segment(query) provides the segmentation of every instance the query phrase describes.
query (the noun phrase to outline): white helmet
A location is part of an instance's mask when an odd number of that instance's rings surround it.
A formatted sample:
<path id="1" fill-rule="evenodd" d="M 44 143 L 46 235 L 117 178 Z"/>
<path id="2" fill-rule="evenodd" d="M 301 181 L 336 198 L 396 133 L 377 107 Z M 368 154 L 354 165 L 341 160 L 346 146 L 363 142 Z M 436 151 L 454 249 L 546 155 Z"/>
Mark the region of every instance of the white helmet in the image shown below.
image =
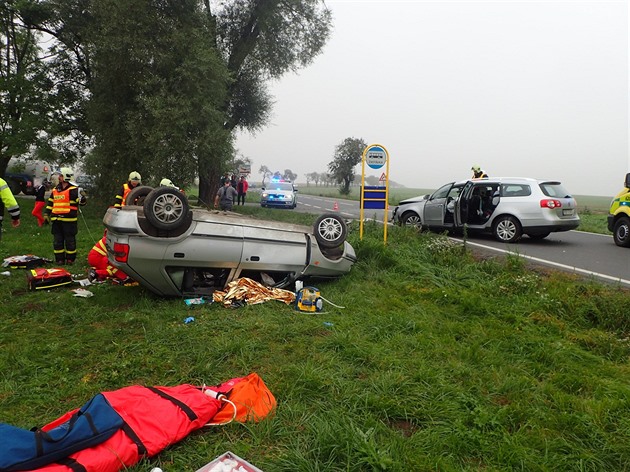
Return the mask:
<path id="1" fill-rule="evenodd" d="M 136 181 L 141 182 L 141 175 L 136 171 L 132 171 L 129 175 L 128 180 L 131 181 Z"/>
<path id="2" fill-rule="evenodd" d="M 164 178 L 160 181 L 160 186 L 175 187 L 176 187 L 173 182 L 170 179 Z"/>
<path id="3" fill-rule="evenodd" d="M 61 167 L 60 169 L 60 173 L 64 176 L 64 180 L 67 181 L 71 181 L 74 177 L 74 173 L 71 167 Z"/>

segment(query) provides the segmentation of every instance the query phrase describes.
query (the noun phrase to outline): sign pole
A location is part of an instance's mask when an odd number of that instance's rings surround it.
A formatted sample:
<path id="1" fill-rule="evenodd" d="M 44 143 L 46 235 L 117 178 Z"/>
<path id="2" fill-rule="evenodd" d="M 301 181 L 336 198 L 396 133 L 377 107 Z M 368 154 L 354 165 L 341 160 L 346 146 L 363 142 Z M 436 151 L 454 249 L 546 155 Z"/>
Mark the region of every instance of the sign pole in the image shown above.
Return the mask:
<path id="1" fill-rule="evenodd" d="M 366 147 L 363 152 L 362 159 L 362 175 L 360 217 L 360 240 L 363 236 L 364 209 L 384 209 L 384 244 L 387 240 L 388 188 L 389 160 L 389 154 L 385 147 L 379 144 L 373 144 Z M 365 163 L 372 169 L 379 169 L 386 165 L 386 173 L 382 175 L 379 184 L 383 183 L 385 185 L 373 186 L 365 186 Z"/>

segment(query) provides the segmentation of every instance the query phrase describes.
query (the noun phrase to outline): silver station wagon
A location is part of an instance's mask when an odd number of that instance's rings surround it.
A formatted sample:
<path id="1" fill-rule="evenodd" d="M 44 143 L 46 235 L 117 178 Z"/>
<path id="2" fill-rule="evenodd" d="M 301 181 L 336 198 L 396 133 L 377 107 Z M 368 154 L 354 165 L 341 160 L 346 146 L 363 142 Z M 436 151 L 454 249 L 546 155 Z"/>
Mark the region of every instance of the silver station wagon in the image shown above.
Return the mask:
<path id="1" fill-rule="evenodd" d="M 128 204 L 121 208 L 108 208 L 103 220 L 107 230 L 106 245 L 110 262 L 151 291 L 161 296 L 196 296 L 209 295 L 216 289 L 223 289 L 227 283 L 241 277 L 247 277 L 272 287 L 287 287 L 297 280 L 302 280 L 338 277 L 349 272 L 356 259 L 353 247 L 346 241 L 347 228 L 344 220 L 332 213 L 321 215 L 312 227 L 258 219 L 236 213 L 191 209 L 185 195 L 172 187 L 144 188 L 130 192 L 127 198 Z"/>
<path id="2" fill-rule="evenodd" d="M 398 224 L 414 226 L 435 231 L 461 231 L 465 224 L 469 232 L 480 232 L 491 233 L 497 240 L 508 243 L 516 242 L 525 234 L 534 239 L 543 239 L 553 232 L 566 231 L 577 228 L 580 222 L 575 199 L 568 193 L 560 182 L 549 180 L 539 180 L 528 178 L 491 178 L 447 183 L 431 194 L 404 200 L 393 210 L 393 221 Z"/>

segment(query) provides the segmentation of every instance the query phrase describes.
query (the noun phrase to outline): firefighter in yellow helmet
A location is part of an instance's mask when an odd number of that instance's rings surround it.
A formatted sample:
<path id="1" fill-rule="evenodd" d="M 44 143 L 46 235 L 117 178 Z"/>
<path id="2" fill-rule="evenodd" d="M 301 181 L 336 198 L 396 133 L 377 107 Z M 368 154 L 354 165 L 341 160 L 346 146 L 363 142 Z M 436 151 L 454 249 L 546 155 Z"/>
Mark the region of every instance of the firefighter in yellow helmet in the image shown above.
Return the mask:
<path id="1" fill-rule="evenodd" d="M 78 231 L 78 226 L 77 222 L 79 201 L 80 197 L 78 188 L 65 180 L 64 175 L 59 171 L 54 171 L 51 177 L 53 188 L 44 211 L 44 218 L 51 223 L 51 232 L 53 235 L 53 247 L 56 263 L 61 265 L 66 264 L 72 265 L 76 259 L 77 252 L 76 239 L 76 235 Z"/>
<path id="2" fill-rule="evenodd" d="M 6 208 L 12 219 L 12 226 L 16 229 L 20 224 L 20 209 L 18 204 L 7 183 L 4 179 L 0 178 L 0 231 L 1 233 L 1 228 L 4 215 L 4 208 Z"/>
<path id="3" fill-rule="evenodd" d="M 171 180 L 167 178 L 163 178 L 160 182 L 160 186 L 162 186 L 171 187 L 176 189 L 179 190 L 179 189 Z"/>
<path id="4" fill-rule="evenodd" d="M 486 179 L 490 177 L 483 171 L 479 165 L 473 165 L 471 169 L 473 173 L 472 178 L 473 179 Z"/>
<path id="5" fill-rule="evenodd" d="M 59 169 L 63 176 L 65 181 L 78 188 L 79 192 L 79 206 L 83 206 L 87 204 L 87 194 L 85 190 L 77 184 L 74 180 L 74 171 L 69 167 L 63 167 Z"/>
<path id="6" fill-rule="evenodd" d="M 141 185 L 141 175 L 136 171 L 132 171 L 129 175 L 127 182 L 123 184 L 121 188 L 117 194 L 115 198 L 114 207 L 120 207 L 125 206 L 127 196 L 129 192 L 139 185 Z"/>

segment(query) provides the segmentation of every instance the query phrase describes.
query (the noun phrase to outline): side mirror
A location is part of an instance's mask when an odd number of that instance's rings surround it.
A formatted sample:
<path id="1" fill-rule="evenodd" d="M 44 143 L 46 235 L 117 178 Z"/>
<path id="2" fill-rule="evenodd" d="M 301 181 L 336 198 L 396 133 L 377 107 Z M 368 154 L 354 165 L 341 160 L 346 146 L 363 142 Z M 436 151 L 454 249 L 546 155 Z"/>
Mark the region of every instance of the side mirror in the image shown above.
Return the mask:
<path id="1" fill-rule="evenodd" d="M 625 179 L 625 186 L 626 188 L 630 188 L 630 173 L 627 173 Z"/>
<path id="2" fill-rule="evenodd" d="M 293 188 L 294 192 L 298 193 L 296 192 L 298 192 L 298 188 L 296 187 Z"/>

